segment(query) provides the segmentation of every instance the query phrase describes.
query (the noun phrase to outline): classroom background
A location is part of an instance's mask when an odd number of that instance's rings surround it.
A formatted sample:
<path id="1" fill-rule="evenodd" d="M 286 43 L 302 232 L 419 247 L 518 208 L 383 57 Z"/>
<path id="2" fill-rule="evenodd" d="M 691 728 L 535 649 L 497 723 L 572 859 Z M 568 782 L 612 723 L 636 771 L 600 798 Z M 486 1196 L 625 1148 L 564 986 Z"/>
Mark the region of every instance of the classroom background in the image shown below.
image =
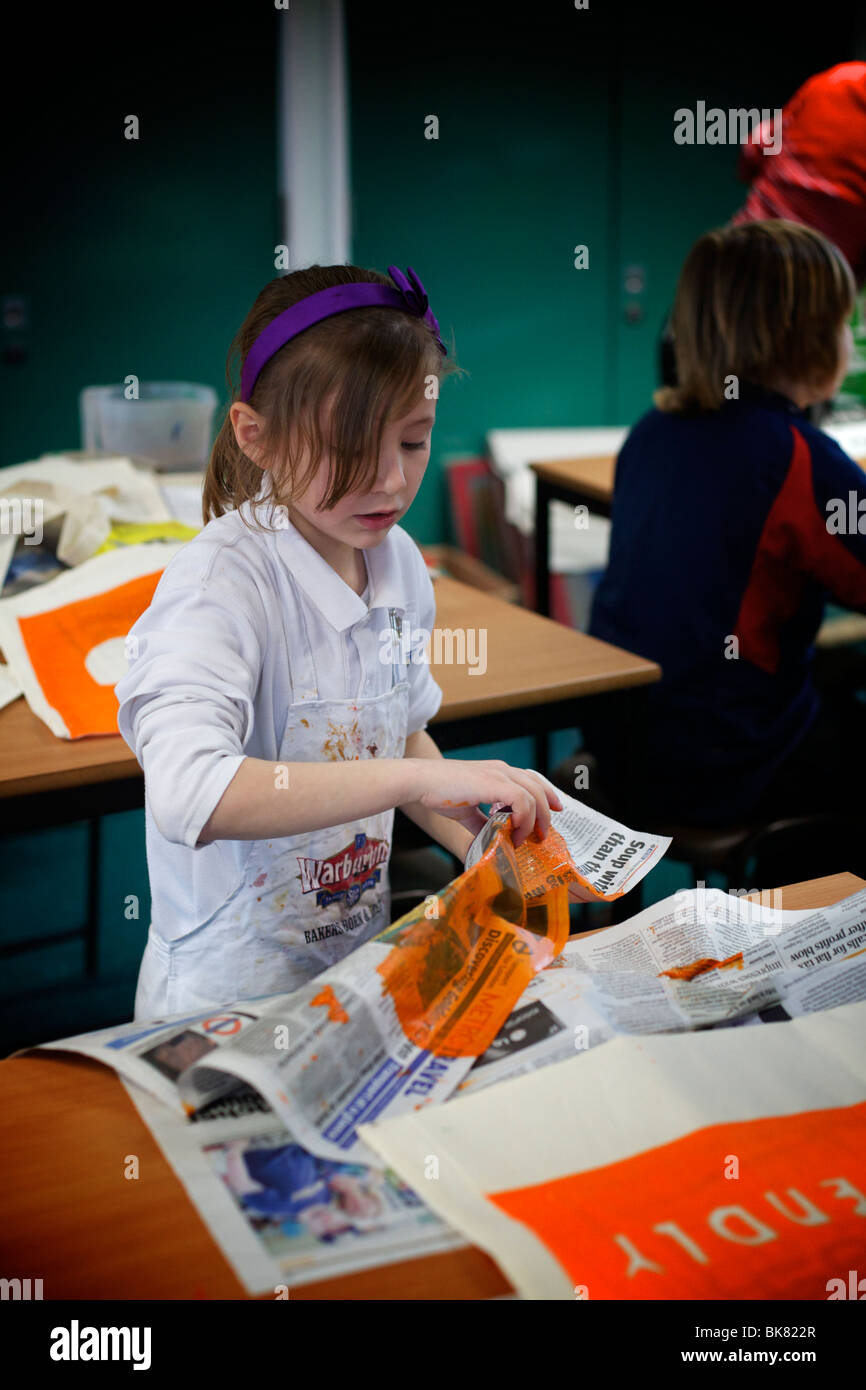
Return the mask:
<path id="1" fill-rule="evenodd" d="M 405 525 L 418 542 L 466 551 L 472 499 L 460 482 L 489 457 L 491 431 L 630 426 L 647 408 L 658 379 L 658 343 L 685 253 L 700 233 L 727 220 L 743 200 L 735 146 L 677 148 L 671 136 L 672 113 L 679 106 L 780 107 L 807 77 L 844 60 L 866 57 L 866 13 L 856 3 L 825 6 L 807 23 L 773 7 L 731 5 L 717 22 L 712 45 L 694 42 L 690 3 L 669 4 L 663 25 L 652 5 L 593 4 L 576 15 L 569 4 L 530 12 L 489 7 L 331 4 L 292 0 L 293 18 L 306 29 L 309 54 L 343 53 L 347 148 L 327 111 L 317 109 L 314 69 L 293 87 L 293 158 L 319 174 L 344 156 L 348 179 L 349 260 L 384 271 L 389 263 L 415 267 L 468 375 L 442 389 L 429 472 Z M 186 12 L 158 3 L 112 15 L 110 41 L 69 67 L 55 42 L 27 111 L 5 109 L 6 129 L 27 125 L 8 170 L 2 361 L 2 467 L 80 447 L 79 395 L 83 388 L 136 373 L 142 381 L 189 381 L 211 386 L 225 406 L 224 354 L 247 308 L 274 270 L 274 250 L 292 224 L 291 191 L 284 180 L 287 64 L 281 10 L 250 5 L 239 24 L 235 7 L 215 3 Z M 128 1019 L 149 919 L 143 811 L 104 817 L 98 890 L 99 956 L 96 978 L 85 979 L 80 938 L 21 952 L 13 944 L 62 934 L 82 922 L 87 889 L 87 823 L 3 835 L 0 845 L 2 1050 Z M 497 536 L 483 533 L 477 557 L 511 586 L 523 577 Z M 458 757 L 500 756 L 520 767 L 534 765 L 529 738 L 459 750 Z M 650 902 L 688 882 L 684 866 L 665 862 L 647 884 Z M 577 627 L 584 622 L 592 573 L 562 596 Z M 552 762 L 571 754 L 577 731 L 565 729 L 552 740 Z M 142 112 L 142 139 L 122 139 L 122 112 Z M 421 112 L 439 116 L 439 138 L 426 140 Z M 129 894 L 142 904 L 137 921 L 123 916 Z M 574 269 L 577 244 L 588 247 L 588 268 Z"/>

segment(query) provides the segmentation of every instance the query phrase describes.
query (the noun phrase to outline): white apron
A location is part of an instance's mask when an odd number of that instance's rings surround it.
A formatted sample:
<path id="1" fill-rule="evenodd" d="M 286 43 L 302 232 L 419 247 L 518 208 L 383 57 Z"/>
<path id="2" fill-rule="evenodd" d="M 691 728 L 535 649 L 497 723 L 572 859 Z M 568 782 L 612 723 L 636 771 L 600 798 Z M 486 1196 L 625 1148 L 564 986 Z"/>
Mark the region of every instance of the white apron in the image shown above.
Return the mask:
<path id="1" fill-rule="evenodd" d="M 297 988 L 390 924 L 389 864 L 394 809 L 352 823 L 289 837 L 251 842 L 241 881 L 226 903 L 206 922 L 182 938 L 168 943 L 150 928 L 136 992 L 135 1020 L 150 1020 Z M 392 635 L 391 689 L 381 695 L 353 700 L 319 700 L 312 646 L 304 623 L 301 642 L 292 653 L 292 698 L 277 763 L 403 757 L 408 727 L 409 691 L 406 669 L 398 660 L 402 648 L 399 610 L 388 609 Z M 292 799 L 291 775 L 287 768 L 289 784 L 282 794 Z"/>

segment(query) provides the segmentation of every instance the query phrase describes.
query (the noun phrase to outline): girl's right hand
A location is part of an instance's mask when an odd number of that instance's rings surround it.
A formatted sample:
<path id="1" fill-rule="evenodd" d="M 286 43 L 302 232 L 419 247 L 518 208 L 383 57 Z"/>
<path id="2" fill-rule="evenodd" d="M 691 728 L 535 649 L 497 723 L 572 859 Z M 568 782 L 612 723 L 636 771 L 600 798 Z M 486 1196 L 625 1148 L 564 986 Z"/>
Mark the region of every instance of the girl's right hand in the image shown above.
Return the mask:
<path id="1" fill-rule="evenodd" d="M 550 809 L 563 810 L 562 803 L 554 786 L 535 771 L 515 768 L 500 760 L 461 761 L 448 758 L 411 759 L 415 763 L 420 791 L 414 799 L 423 806 L 462 823 L 475 836 L 484 826 L 488 818 L 477 808 L 488 803 L 494 810 L 506 805 L 512 810 L 512 837 L 515 847 L 521 845 L 537 824 L 540 836 L 545 837 L 550 827 Z"/>

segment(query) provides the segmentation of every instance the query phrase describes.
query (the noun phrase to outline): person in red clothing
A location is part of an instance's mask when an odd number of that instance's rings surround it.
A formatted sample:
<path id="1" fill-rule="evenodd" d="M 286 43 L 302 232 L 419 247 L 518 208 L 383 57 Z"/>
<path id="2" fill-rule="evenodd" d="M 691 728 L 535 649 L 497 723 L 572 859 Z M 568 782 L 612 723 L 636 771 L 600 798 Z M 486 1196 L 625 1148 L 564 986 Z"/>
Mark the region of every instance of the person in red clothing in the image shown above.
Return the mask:
<path id="1" fill-rule="evenodd" d="M 744 204 L 732 217 L 730 226 L 773 218 L 802 223 L 822 233 L 842 251 L 853 271 L 859 289 L 866 280 L 866 63 L 847 61 L 808 79 L 783 107 L 781 148 L 777 154 L 764 153 L 765 148 L 779 148 L 772 118 L 757 128 L 741 149 L 738 174 L 751 185 Z M 660 346 L 660 377 L 664 386 L 675 386 L 677 378 L 670 316 L 665 325 Z M 814 423 L 818 424 L 826 409 L 823 404 L 810 412 Z"/>
<path id="2" fill-rule="evenodd" d="M 764 147 L 773 143 L 772 119 L 757 129 L 742 148 L 738 173 L 751 187 L 744 203 L 732 219 L 732 225 L 775 218 L 802 223 L 822 232 L 844 253 L 860 286 L 866 279 L 866 63 L 845 62 L 808 79 L 783 108 L 781 149 L 777 155 L 764 154 Z"/>

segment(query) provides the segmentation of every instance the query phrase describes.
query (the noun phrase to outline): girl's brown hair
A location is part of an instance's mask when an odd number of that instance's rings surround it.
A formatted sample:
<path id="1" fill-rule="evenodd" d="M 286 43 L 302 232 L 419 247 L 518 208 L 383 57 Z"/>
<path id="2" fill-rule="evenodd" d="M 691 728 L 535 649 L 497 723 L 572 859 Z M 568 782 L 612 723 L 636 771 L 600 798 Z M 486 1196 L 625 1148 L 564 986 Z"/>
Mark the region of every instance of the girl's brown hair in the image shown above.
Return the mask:
<path id="1" fill-rule="evenodd" d="M 425 391 L 426 379 L 434 375 L 438 381 L 462 369 L 455 363 L 452 342 L 444 359 L 427 324 L 406 311 L 376 306 L 348 311 L 318 322 L 281 347 L 260 371 L 248 403 L 264 420 L 258 443 L 262 457 L 273 465 L 275 491 L 283 503 L 303 493 L 326 451 L 330 454 L 329 485 L 321 504 L 329 508 L 351 491 L 370 485 L 376 476 L 383 432 L 388 420 L 406 414 Z M 370 281 L 394 288 L 390 276 L 352 265 L 312 266 L 270 281 L 259 294 L 229 349 L 226 373 L 231 402 L 240 400 L 240 371 L 251 346 L 263 329 L 285 309 L 314 293 L 338 285 Z M 227 411 L 210 455 L 203 491 L 203 522 L 258 497 L 264 471 L 239 446 Z M 299 465 L 305 453 L 309 454 L 304 469 Z"/>
<path id="2" fill-rule="evenodd" d="M 804 225 L 783 220 L 769 220 L 724 227 L 704 234 L 691 249 L 680 275 L 672 321 L 678 386 L 659 388 L 652 397 L 660 411 L 677 412 L 719 409 L 725 400 L 726 380 L 732 378 L 770 388 L 774 381 L 800 382 L 819 391 L 838 372 L 840 357 L 839 331 L 854 307 L 855 289 L 853 274 L 844 256 L 826 237 Z"/>

